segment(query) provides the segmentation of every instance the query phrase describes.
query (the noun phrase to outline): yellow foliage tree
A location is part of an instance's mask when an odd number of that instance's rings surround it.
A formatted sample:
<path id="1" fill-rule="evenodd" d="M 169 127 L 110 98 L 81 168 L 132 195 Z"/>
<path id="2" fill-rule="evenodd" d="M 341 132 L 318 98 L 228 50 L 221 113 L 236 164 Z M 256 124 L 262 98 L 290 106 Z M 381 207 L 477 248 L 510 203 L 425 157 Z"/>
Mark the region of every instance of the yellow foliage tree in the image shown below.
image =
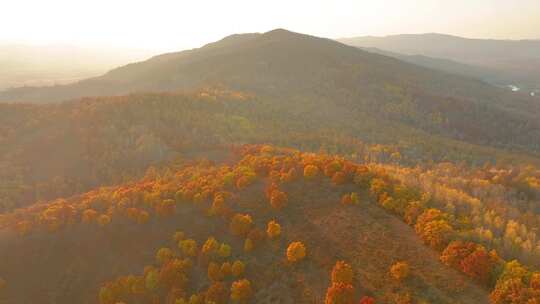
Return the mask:
<path id="1" fill-rule="evenodd" d="M 238 260 L 234 262 L 231 269 L 232 273 L 235 277 L 239 277 L 243 275 L 245 271 L 245 264 L 241 261 Z"/>
<path id="2" fill-rule="evenodd" d="M 254 249 L 254 245 L 252 240 L 249 238 L 247 238 L 244 243 L 244 251 L 246 252 L 250 252 Z"/>
<path id="3" fill-rule="evenodd" d="M 230 256 L 231 254 L 231 246 L 227 244 L 223 243 L 224 244 L 221 244 L 219 249 L 218 251 L 218 255 L 222 258 L 226 258 Z"/>
<path id="4" fill-rule="evenodd" d="M 185 255 L 194 257 L 197 256 L 198 247 L 196 241 L 192 239 L 187 239 L 179 242 L 178 246 L 181 250 L 183 253 Z"/>
<path id="5" fill-rule="evenodd" d="M 351 198 L 353 204 L 357 204 L 359 203 L 359 199 L 358 194 L 357 192 L 353 192 L 350 194 L 350 198 Z"/>
<path id="6" fill-rule="evenodd" d="M 194 295 L 191 296 L 189 302 L 187 303 L 192 304 L 204 304 L 203 301 L 203 297 L 199 295 L 194 294 Z"/>
<path id="7" fill-rule="evenodd" d="M 165 264 L 171 260 L 174 256 L 174 255 L 173 251 L 169 248 L 165 248 L 165 247 L 159 249 L 156 254 L 156 259 L 159 265 L 161 265 Z"/>
<path id="8" fill-rule="evenodd" d="M 405 279 L 409 276 L 410 272 L 410 268 L 408 263 L 404 262 L 396 262 L 398 263 L 393 264 L 390 269 L 390 273 L 393 278 L 398 281 L 401 281 Z"/>
<path id="9" fill-rule="evenodd" d="M 273 239 L 277 238 L 280 236 L 281 232 L 281 226 L 275 221 L 273 220 L 269 222 L 267 226 L 267 234 L 268 238 Z"/>
<path id="10" fill-rule="evenodd" d="M 251 230 L 253 223 L 251 216 L 246 214 L 245 215 L 241 214 L 237 214 L 232 218 L 231 222 L 230 227 L 233 234 L 239 236 L 245 236 Z"/>

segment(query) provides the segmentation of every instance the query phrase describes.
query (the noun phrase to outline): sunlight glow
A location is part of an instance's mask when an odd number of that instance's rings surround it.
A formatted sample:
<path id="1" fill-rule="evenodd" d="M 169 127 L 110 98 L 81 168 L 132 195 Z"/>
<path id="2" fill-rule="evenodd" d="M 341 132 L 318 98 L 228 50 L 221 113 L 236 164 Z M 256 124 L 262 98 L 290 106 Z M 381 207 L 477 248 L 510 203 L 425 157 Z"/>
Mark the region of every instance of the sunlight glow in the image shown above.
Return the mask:
<path id="1" fill-rule="evenodd" d="M 331 1 L 309 0 L 288 1 L 280 0 L 263 2 L 242 0 L 216 1 L 157 0 L 151 1 L 129 0 L 95 0 L 91 1 L 73 0 L 4 0 L 0 6 L 0 42 L 19 42 L 49 44 L 54 43 L 141 48 L 159 50 L 173 50 L 196 47 L 234 33 L 267 31 L 279 27 L 295 31 L 333 38 L 366 35 L 383 35 L 403 33 L 438 32 L 469 37 L 521 39 L 526 38 L 540 38 L 540 7 L 537 0 L 518 0 L 514 1 L 492 0 L 428 0 L 406 1 L 401 0 L 365 1 L 337 0 Z"/>

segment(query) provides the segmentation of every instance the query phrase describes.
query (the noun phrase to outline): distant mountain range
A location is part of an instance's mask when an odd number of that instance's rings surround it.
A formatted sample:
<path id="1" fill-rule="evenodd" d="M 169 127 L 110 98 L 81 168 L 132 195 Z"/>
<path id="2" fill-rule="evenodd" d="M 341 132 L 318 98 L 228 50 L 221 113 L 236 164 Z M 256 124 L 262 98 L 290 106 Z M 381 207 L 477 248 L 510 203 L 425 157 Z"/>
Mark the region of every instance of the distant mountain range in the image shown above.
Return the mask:
<path id="1" fill-rule="evenodd" d="M 377 49 L 387 55 L 420 65 L 462 75 L 478 77 L 493 84 L 502 86 L 515 85 L 530 91 L 540 88 L 540 40 L 502 40 L 472 39 L 440 34 L 410 34 L 408 35 L 398 35 L 379 37 L 370 36 L 338 39 L 340 42 L 357 47 Z"/>

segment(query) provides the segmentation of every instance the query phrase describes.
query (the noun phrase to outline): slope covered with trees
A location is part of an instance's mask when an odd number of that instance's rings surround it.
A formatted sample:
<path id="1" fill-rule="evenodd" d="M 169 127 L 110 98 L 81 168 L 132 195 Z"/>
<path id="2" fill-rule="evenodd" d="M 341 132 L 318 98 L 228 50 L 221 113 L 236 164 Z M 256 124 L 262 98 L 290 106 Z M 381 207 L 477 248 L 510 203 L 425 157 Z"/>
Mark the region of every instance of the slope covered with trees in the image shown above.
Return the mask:
<path id="1" fill-rule="evenodd" d="M 79 82 L 73 85 L 44 88 L 28 88 L 6 92 L 0 96 L 2 101 L 34 101 L 39 102 L 67 100 L 85 96 L 125 94 L 135 92 L 173 91 L 220 84 L 235 90 L 250 92 L 258 96 L 274 98 L 275 102 L 288 107 L 309 107 L 305 112 L 311 114 L 326 114 L 331 121 L 348 119 L 350 123 L 358 120 L 359 115 L 394 121 L 423 132 L 478 144 L 537 151 L 539 133 L 538 116 L 540 112 L 540 104 L 528 96 L 515 95 L 482 82 L 423 68 L 391 58 L 367 52 L 330 40 L 294 33 L 284 30 L 275 30 L 262 34 L 234 35 L 198 49 L 161 55 L 143 62 L 131 64 L 111 71 L 104 76 Z M 342 113 L 352 113 L 349 118 Z"/>
<path id="2" fill-rule="evenodd" d="M 1 272 L 4 280 L 3 301 L 27 303 L 36 297 L 55 303 L 73 302 L 92 303 L 97 298 L 100 303 L 199 303 L 198 298 L 219 303 L 251 301 L 255 303 L 320 303 L 324 297 L 327 303 L 349 303 L 373 299 L 385 303 L 409 303 L 413 301 L 440 303 L 531 303 L 540 299 L 539 273 L 532 270 L 537 266 L 538 248 L 535 237 L 536 209 L 540 184 L 532 182 L 538 178 L 538 171 L 527 171 L 527 197 L 518 188 L 514 194 L 531 207 L 525 210 L 512 208 L 508 203 L 497 205 L 480 195 L 492 187 L 516 187 L 521 175 L 505 178 L 505 171 L 486 167 L 445 184 L 455 189 L 442 191 L 444 182 L 432 182 L 432 188 L 425 188 L 422 179 L 403 173 L 410 169 L 395 165 L 359 164 L 333 155 L 308 153 L 264 145 L 238 147 L 221 165 L 202 161 L 147 174 L 142 180 L 114 187 L 102 188 L 66 199 L 59 199 L 1 215 L 0 221 L 3 241 Z M 466 180 L 481 173 L 484 181 L 472 191 L 481 198 L 468 198 Z M 447 165 L 423 172 L 436 180 L 454 175 Z M 476 220 L 479 214 L 492 217 L 505 232 L 499 237 L 497 227 L 486 226 L 486 220 Z M 30 266 L 26 272 L 18 271 L 22 265 Z"/>
<path id="3" fill-rule="evenodd" d="M 201 303 L 453 303 L 530 304 L 540 301 L 540 241 L 536 235 L 540 225 L 540 176 L 538 152 L 538 106 L 528 99 L 516 99 L 480 82 L 464 84 L 462 78 L 412 66 L 323 39 L 278 30 L 263 34 L 235 35 L 200 49 L 155 57 L 149 61 L 124 67 L 91 82 L 110 87 L 95 91 L 85 83 L 50 89 L 65 93 L 121 93 L 125 90 L 169 90 L 184 87 L 190 90 L 164 93 L 139 93 L 110 97 L 84 97 L 71 102 L 44 104 L 0 103 L 0 303 L 196 304 Z"/>
<path id="4" fill-rule="evenodd" d="M 59 199 L 5 214 L 1 218 L 3 242 L 1 272 L 6 283 L 1 299 L 7 303 L 28 303 L 38 298 L 44 303 L 116 303 L 180 303 L 202 299 L 220 303 L 249 301 L 253 303 L 312 303 L 339 297 L 341 284 L 354 284 L 349 297 L 357 301 L 362 297 L 370 297 L 383 302 L 404 299 L 422 299 L 439 303 L 479 303 L 488 301 L 485 292 L 475 284 L 439 262 L 431 250 L 423 246 L 412 229 L 377 205 L 377 196 L 371 189 L 383 173 L 374 167 L 355 164 L 338 157 L 263 146 L 245 146 L 233 153 L 228 164 L 212 164 L 208 161 L 198 162 L 149 174 L 142 180 L 114 187 L 102 188 L 66 199 Z M 407 261 L 411 274 L 395 279 L 390 268 L 398 261 Z M 350 265 L 335 266 L 336 257 Z M 351 194 L 355 198 L 348 202 L 341 197 Z M 274 203 L 278 198 L 285 202 L 278 207 Z M 25 264 L 29 272 L 18 271 Z M 406 200 L 415 199 L 413 190 Z"/>
<path id="5" fill-rule="evenodd" d="M 152 165 L 158 166 L 174 159 L 211 156 L 212 150 L 233 144 L 252 143 L 269 143 L 297 148 L 308 151 L 327 151 L 380 162 L 398 162 L 410 164 L 435 160 L 450 160 L 478 164 L 489 162 L 536 163 L 538 158 L 430 135 L 390 120 L 383 120 L 357 112 L 347 112 L 338 106 L 328 111 L 321 111 L 317 100 L 298 99 L 296 105 L 284 104 L 275 98 L 262 97 L 249 93 L 234 91 L 221 86 L 206 88 L 187 93 L 147 94 L 136 94 L 118 97 L 85 98 L 76 102 L 45 105 L 15 104 L 0 104 L 0 211 L 11 210 L 40 200 L 68 196 L 103 185 L 112 185 L 139 177 Z"/>
<path id="6" fill-rule="evenodd" d="M 473 39 L 441 34 L 432 33 L 428 34 L 415 34 L 393 35 L 382 37 L 358 37 L 339 39 L 343 43 L 360 47 L 372 47 L 387 51 L 398 53 L 402 55 L 419 55 L 450 60 L 474 67 L 482 79 L 500 85 L 514 84 L 524 89 L 537 89 L 540 85 L 539 79 L 540 73 L 540 40 L 508 40 L 486 39 Z M 443 69 L 451 71 L 453 65 L 442 65 Z"/>

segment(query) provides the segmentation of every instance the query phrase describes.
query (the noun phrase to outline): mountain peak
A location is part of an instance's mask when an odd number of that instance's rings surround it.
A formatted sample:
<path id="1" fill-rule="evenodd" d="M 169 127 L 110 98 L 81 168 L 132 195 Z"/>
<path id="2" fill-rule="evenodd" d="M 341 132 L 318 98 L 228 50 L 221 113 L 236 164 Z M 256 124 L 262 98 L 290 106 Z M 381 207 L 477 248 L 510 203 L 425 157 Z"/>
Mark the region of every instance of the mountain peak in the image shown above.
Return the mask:
<path id="1" fill-rule="evenodd" d="M 282 28 L 278 28 L 264 33 L 263 36 L 267 37 L 286 38 L 299 37 L 304 36 L 308 36 L 306 35 L 291 31 Z"/>
<path id="2" fill-rule="evenodd" d="M 253 39 L 258 37 L 273 38 L 277 38 L 281 39 L 286 38 L 291 38 L 295 37 L 304 36 L 304 35 L 281 28 L 276 29 L 262 33 L 249 33 L 233 34 L 226 37 L 218 41 L 210 43 L 204 46 L 205 48 L 212 47 L 220 47 L 227 46 L 238 45 L 242 43 Z"/>
<path id="3" fill-rule="evenodd" d="M 241 43 L 252 39 L 261 35 L 260 33 L 243 33 L 239 34 L 233 34 L 225 37 L 218 41 L 209 43 L 203 46 L 205 48 L 217 47 L 221 47 L 233 45 Z"/>
<path id="4" fill-rule="evenodd" d="M 293 32 L 283 28 L 278 28 L 271 30 L 264 33 L 264 34 L 269 35 L 282 35 L 299 34 L 294 32 Z"/>

